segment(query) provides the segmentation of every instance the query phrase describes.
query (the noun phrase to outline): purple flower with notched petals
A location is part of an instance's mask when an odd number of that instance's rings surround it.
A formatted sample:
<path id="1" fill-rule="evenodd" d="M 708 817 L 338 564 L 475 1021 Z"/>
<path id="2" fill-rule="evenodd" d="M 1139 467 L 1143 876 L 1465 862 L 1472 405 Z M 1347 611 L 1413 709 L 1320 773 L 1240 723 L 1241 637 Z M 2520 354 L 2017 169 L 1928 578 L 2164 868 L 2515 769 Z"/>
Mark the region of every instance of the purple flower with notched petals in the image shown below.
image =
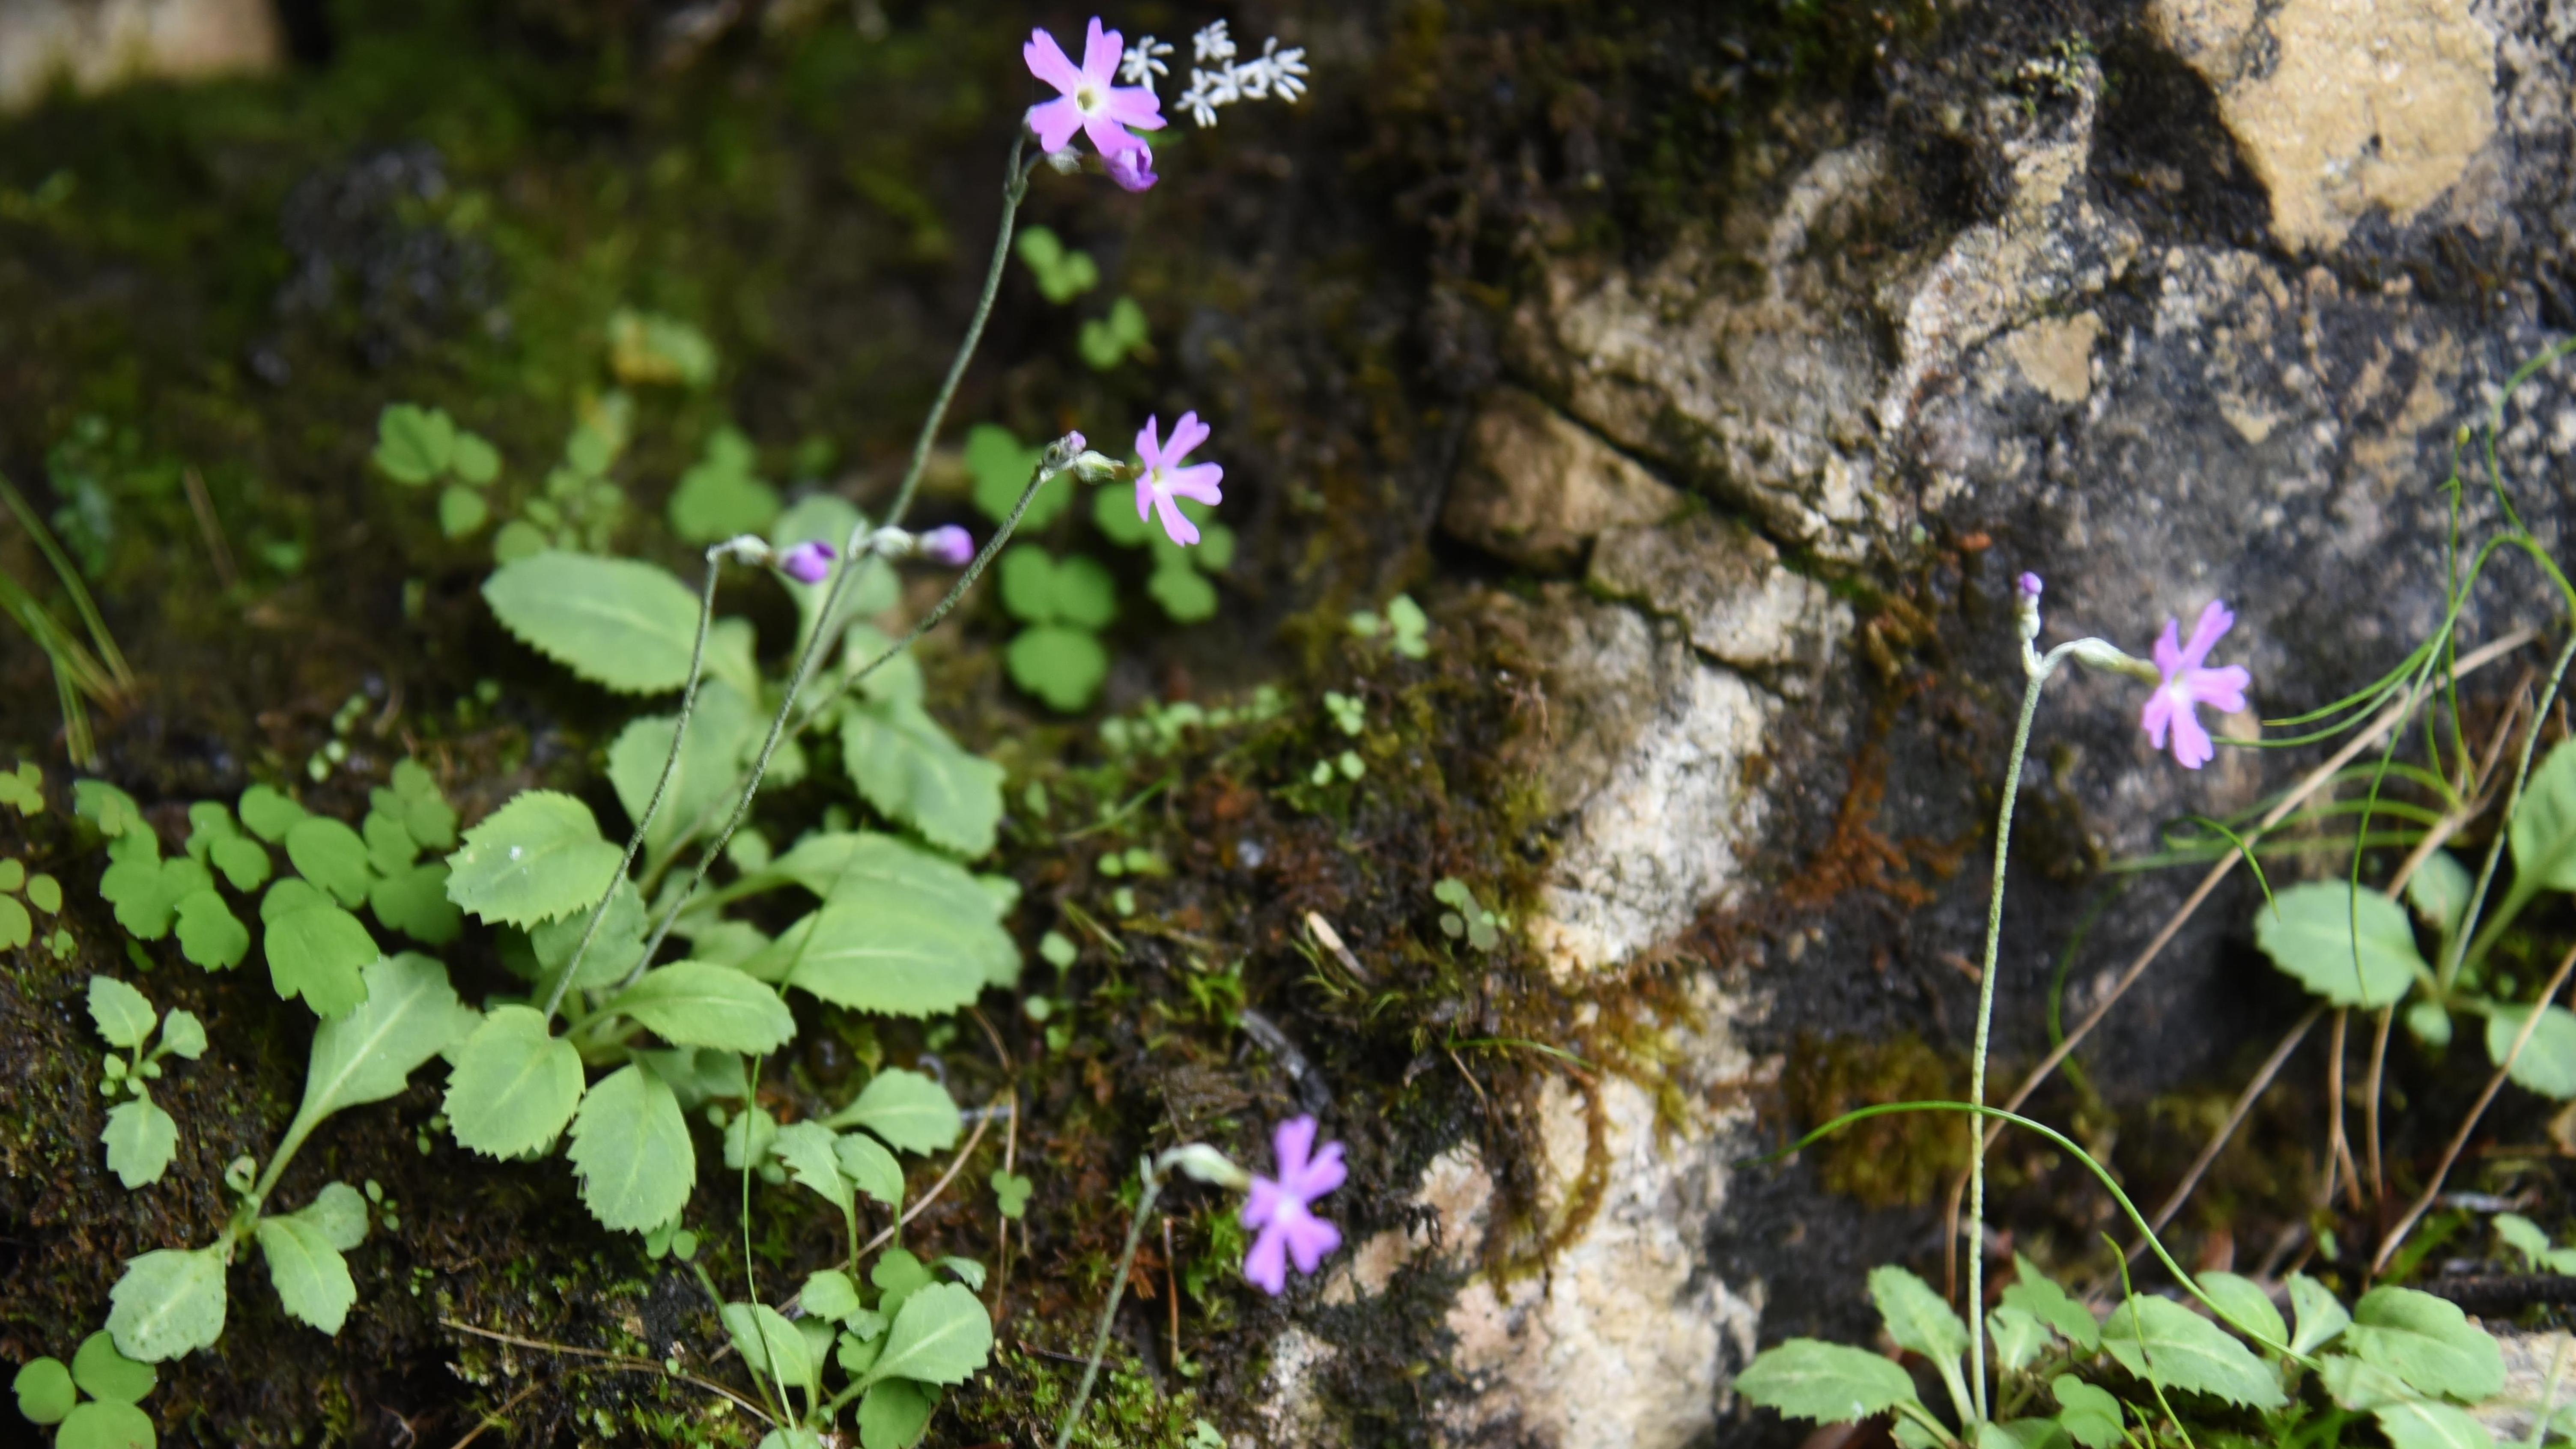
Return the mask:
<path id="1" fill-rule="evenodd" d="M 780 571 L 797 582 L 810 585 L 820 583 L 829 575 L 831 564 L 837 556 L 836 550 L 829 544 L 818 540 L 801 542 L 786 548 L 777 555 L 776 564 Z"/>
<path id="2" fill-rule="evenodd" d="M 1096 15 L 1089 23 L 1082 66 L 1077 69 L 1049 33 L 1037 28 L 1023 47 L 1024 60 L 1033 76 L 1059 90 L 1059 98 L 1032 107 L 1026 121 L 1048 153 L 1064 150 L 1077 130 L 1087 135 L 1105 160 L 1146 144 L 1127 128 L 1155 130 L 1165 126 L 1154 91 L 1143 87 L 1120 87 L 1113 84 L 1122 53 L 1122 35 L 1105 29 Z"/>
<path id="3" fill-rule="evenodd" d="M 1160 179 L 1152 169 L 1152 155 L 1149 147 L 1140 142 L 1134 148 L 1108 154 L 1105 158 L 1105 169 L 1112 180 L 1123 189 L 1131 193 L 1140 193 L 1150 189 Z"/>
<path id="4" fill-rule="evenodd" d="M 1185 413 L 1174 427 L 1168 448 L 1158 438 L 1158 419 L 1152 417 L 1136 437 L 1136 448 L 1144 466 L 1136 481 L 1136 498 L 1139 520 L 1155 511 L 1171 541 L 1184 546 L 1199 542 L 1199 529 L 1176 507 L 1175 495 L 1213 506 L 1221 503 L 1222 466 L 1210 462 L 1182 467 L 1181 460 L 1211 437 L 1211 430 L 1192 412 Z"/>
<path id="5" fill-rule="evenodd" d="M 2244 667 L 2204 668 L 2205 657 L 2234 622 L 2234 615 L 2222 602 L 2213 600 L 2204 609 L 2187 644 L 2179 641 L 2179 619 L 2169 618 L 2153 650 L 2153 658 L 2164 679 L 2145 704 L 2141 721 L 2153 747 L 2163 749 L 2170 728 L 2173 755 L 2185 768 L 2198 769 L 2215 755 L 2212 739 L 2196 717 L 2196 706 L 2207 705 L 2225 713 L 2243 710 L 2250 675 Z"/>
<path id="6" fill-rule="evenodd" d="M 1311 1275 L 1342 1240 L 1338 1228 L 1312 1214 L 1311 1204 L 1340 1186 L 1346 1177 L 1342 1143 L 1331 1142 L 1314 1151 L 1317 1123 L 1312 1116 L 1300 1116 L 1279 1123 L 1274 1134 L 1278 1179 L 1254 1176 L 1239 1221 L 1257 1234 L 1243 1264 L 1246 1279 L 1275 1297 L 1285 1291 L 1287 1265 L 1292 1261 L 1301 1274 Z"/>
<path id="7" fill-rule="evenodd" d="M 918 546 L 920 557 L 952 567 L 962 567 L 974 557 L 975 547 L 972 537 L 962 526 L 948 525 L 932 529 L 920 536 Z"/>

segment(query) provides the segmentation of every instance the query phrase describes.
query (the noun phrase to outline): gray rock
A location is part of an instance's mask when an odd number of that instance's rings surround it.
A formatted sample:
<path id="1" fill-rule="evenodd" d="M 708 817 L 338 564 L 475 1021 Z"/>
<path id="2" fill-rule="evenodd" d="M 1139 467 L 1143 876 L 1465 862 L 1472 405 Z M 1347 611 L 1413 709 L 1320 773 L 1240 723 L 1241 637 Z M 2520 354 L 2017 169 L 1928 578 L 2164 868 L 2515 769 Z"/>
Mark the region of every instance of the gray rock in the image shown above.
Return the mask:
<path id="1" fill-rule="evenodd" d="M 1594 550 L 1587 581 L 1597 593 L 1641 604 L 1652 612 L 1681 621 L 1694 648 L 1718 661 L 1746 671 L 1819 670 L 1827 663 L 1837 638 L 1851 626 L 1850 614 L 1823 585 L 1788 568 L 1773 545 L 1740 522 L 1699 513 L 1666 527 L 1625 527 L 1605 531 Z"/>
<path id="2" fill-rule="evenodd" d="M 1607 527 L 1658 523 L 1681 510 L 1683 499 L 1634 462 L 1533 395 L 1508 386 L 1497 390 L 1470 425 L 1461 462 L 1443 509 L 1441 524 L 1450 534 L 1525 567 L 1546 572 L 1566 571 L 1579 561 L 1583 547 Z"/>
<path id="3" fill-rule="evenodd" d="M 34 105 L 59 78 L 85 93 L 144 79 L 196 79 L 271 71 L 285 61 L 283 38 L 271 0 L 0 0 L 0 114 Z"/>

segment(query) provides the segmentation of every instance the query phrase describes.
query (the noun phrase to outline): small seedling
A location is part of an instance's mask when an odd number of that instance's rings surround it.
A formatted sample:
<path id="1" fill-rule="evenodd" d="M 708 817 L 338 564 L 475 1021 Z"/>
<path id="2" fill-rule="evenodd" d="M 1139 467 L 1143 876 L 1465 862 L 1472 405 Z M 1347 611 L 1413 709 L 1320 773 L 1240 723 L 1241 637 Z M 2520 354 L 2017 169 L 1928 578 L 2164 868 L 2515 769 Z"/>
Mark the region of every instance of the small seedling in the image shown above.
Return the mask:
<path id="1" fill-rule="evenodd" d="M 1499 943 L 1502 918 L 1479 903 L 1470 887 L 1452 876 L 1442 879 L 1432 888 L 1435 899 L 1449 907 L 1439 918 L 1440 930 L 1452 940 L 1463 939 L 1477 951 L 1492 951 Z"/>
<path id="2" fill-rule="evenodd" d="M 1079 332 L 1079 349 L 1085 362 L 1096 371 L 1112 370 L 1130 357 L 1145 352 L 1149 344 L 1148 327 L 1143 310 L 1131 297 L 1119 297 L 1105 317 L 1085 320 Z"/>
<path id="3" fill-rule="evenodd" d="M 127 1056 L 108 1055 L 103 1062 L 99 1091 L 106 1097 L 128 1094 L 131 1099 L 110 1110 L 102 1138 L 109 1166 L 129 1191 L 156 1183 L 166 1170 L 179 1142 L 176 1121 L 150 1097 L 147 1084 L 163 1076 L 162 1058 L 174 1055 L 192 1061 L 201 1058 L 208 1042 L 201 1022 L 190 1012 L 175 1009 L 162 1018 L 142 994 L 127 983 L 104 976 L 92 976 L 88 990 L 88 1010 L 101 1036 Z M 158 1028 L 159 1044 L 145 1051 Z"/>

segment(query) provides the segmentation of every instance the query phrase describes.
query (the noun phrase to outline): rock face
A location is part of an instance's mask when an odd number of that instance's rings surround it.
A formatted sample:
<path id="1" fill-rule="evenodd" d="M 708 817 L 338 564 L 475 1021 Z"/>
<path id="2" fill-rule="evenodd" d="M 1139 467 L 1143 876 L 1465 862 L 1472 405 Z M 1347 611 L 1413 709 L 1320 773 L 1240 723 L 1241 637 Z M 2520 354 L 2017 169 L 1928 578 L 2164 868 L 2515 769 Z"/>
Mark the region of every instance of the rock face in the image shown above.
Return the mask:
<path id="1" fill-rule="evenodd" d="M 282 38 L 270 0 L 0 0 L 0 114 L 30 106 L 59 78 L 86 92 L 144 78 L 189 79 L 272 70 L 284 60 Z"/>
<path id="2" fill-rule="evenodd" d="M 1989 594 L 1987 626 L 2003 630 L 2002 580 L 2026 567 L 2047 575 L 2050 639 L 2097 632 L 2141 653 L 2164 620 L 2224 596 L 2241 616 L 2220 657 L 2252 668 L 2257 709 L 2281 714 L 2342 693 L 2404 654 L 2438 614 L 2449 440 L 2568 316 L 2560 266 L 2576 239 L 2568 85 L 2576 7 L 2565 1 L 2157 0 L 2122 42 L 2162 52 L 2182 101 L 2153 115 L 2116 110 L 2088 48 L 2061 45 L 2000 74 L 1982 60 L 1913 86 L 1880 126 L 1833 131 L 1740 206 L 1656 257 L 1551 256 L 1510 313 L 1509 374 L 1472 427 L 1443 525 L 1454 535 L 1554 581 L 1485 603 L 1540 655 L 1563 847 L 1532 934 L 1559 981 L 1577 992 L 1713 912 L 1756 901 L 1795 866 L 1777 843 L 1818 815 L 1787 786 L 1808 740 L 1843 738 L 1868 680 L 1849 596 L 1892 586 L 1946 538 Z M 1749 1114 L 1709 1109 L 1706 1085 L 1776 1074 L 1780 1037 L 1765 1021 L 1886 967 L 1825 944 L 1749 977 L 1722 967 L 1687 978 L 1695 1030 L 1662 1037 L 1652 1073 L 1544 1096 L 1541 1194 L 1567 1191 L 1589 1161 L 1598 1204 L 1533 1276 L 1486 1279 L 1459 1238 L 1486 1214 L 1491 1180 L 1471 1150 L 1441 1157 L 1416 1191 L 1417 1224 L 1361 1238 L 1328 1301 L 1364 1311 L 1406 1270 L 1449 1272 L 1447 1392 L 1428 1425 L 1452 1444 L 1562 1446 L 1797 1442 L 1777 1421 L 1740 1418 L 1725 1385 L 1765 1332 L 1766 1260 L 1717 1252 L 1747 1194 L 1725 1165 L 1754 1142 Z M 2049 692 L 2053 771 L 2091 838 L 2123 854 L 2152 848 L 2156 820 L 2238 807 L 2278 781 L 2266 759 L 2234 751 L 2197 776 L 2153 755 L 2136 729 L 2134 685 L 2073 676 Z M 2499 461 L 2526 519 L 2552 539 L 2576 479 L 2576 366 L 2561 364 L 2507 413 Z M 2252 173 L 2273 247 L 2258 250 L 2182 200 L 2205 182 L 2157 161 L 2180 135 Z M 1975 949 L 1986 878 L 1966 870 L 1921 917 L 1922 934 Z M 1940 831 L 1970 829 L 2001 760 L 1951 761 Z M 2519 579 L 2478 596 L 2478 635 L 2547 610 Z M 1970 211 L 1914 158 L 1951 146 L 1980 199 Z M 2169 970 L 2177 993 L 2219 989 L 2215 949 Z M 1340 1427 L 1281 1409 L 1292 1443 L 1345 1442 Z M 1658 1123 L 1651 1103 L 1668 1079 L 1698 1084 L 1678 1118 Z M 2121 958 L 2129 928 L 2113 922 L 2087 952 L 2087 974 Z M 2220 1068 L 2204 1045 L 2148 1065 L 2172 1075 Z M 1862 1304 L 1856 1273 L 1833 1305 L 1797 1304 L 1802 1325 Z M 1275 1403 L 1300 1404 L 1295 1355 L 1280 1355 Z M 2467 279 L 2441 257 L 2483 258 Z"/>

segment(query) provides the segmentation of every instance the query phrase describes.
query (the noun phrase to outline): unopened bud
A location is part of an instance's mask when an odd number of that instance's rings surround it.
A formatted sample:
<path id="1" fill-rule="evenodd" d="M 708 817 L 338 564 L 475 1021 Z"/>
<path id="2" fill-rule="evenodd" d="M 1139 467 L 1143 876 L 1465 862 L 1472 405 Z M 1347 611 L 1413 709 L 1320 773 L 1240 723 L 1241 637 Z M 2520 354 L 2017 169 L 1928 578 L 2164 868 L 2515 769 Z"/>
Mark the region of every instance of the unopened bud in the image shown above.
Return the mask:
<path id="1" fill-rule="evenodd" d="M 971 536 L 962 526 L 950 525 L 933 529 L 918 536 L 916 549 L 922 558 L 951 567 L 962 567 L 974 557 L 975 545 Z"/>
<path id="2" fill-rule="evenodd" d="M 1249 1174 L 1213 1147 L 1200 1143 L 1190 1143 L 1164 1152 L 1159 1160 L 1164 1169 L 1176 1169 L 1195 1180 L 1212 1186 L 1239 1191 L 1247 1189 L 1251 1180 Z"/>
<path id="3" fill-rule="evenodd" d="M 830 544 L 817 540 L 802 542 L 791 546 L 776 556 L 775 563 L 782 573 L 800 583 L 811 585 L 820 583 L 829 576 L 831 565 L 838 555 Z"/>

